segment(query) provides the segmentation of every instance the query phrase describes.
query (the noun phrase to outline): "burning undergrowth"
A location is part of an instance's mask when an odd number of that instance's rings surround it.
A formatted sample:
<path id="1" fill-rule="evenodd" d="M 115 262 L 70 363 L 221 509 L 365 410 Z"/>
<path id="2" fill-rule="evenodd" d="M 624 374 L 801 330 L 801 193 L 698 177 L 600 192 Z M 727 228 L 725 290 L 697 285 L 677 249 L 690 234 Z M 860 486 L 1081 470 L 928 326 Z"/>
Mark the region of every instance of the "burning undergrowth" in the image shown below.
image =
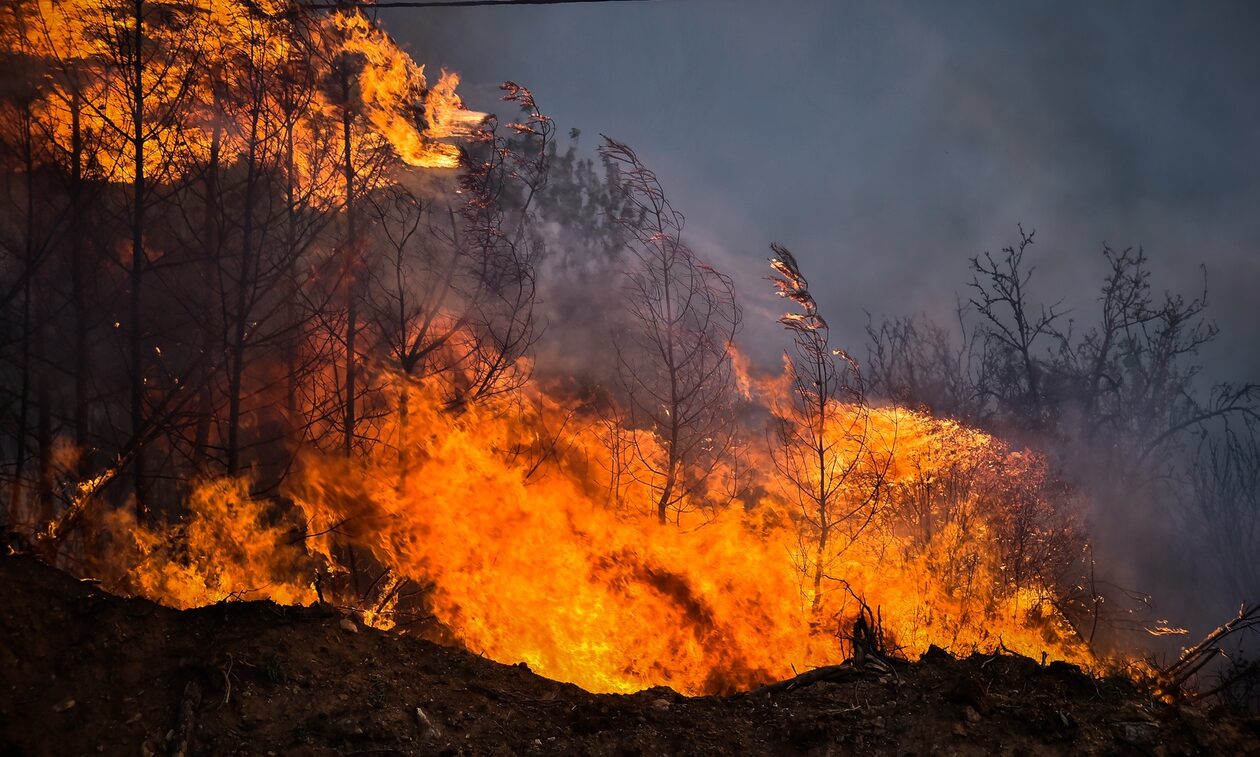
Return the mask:
<path id="1" fill-rule="evenodd" d="M 1150 701 L 1125 678 L 1093 678 L 1066 664 L 1046 664 L 1002 652 L 956 659 L 934 648 L 919 663 L 894 662 L 894 673 L 848 671 L 847 679 L 723 697 L 688 698 L 658 687 L 630 695 L 597 695 L 535 675 L 522 665 L 501 665 L 466 651 L 361 626 L 330 607 L 287 608 L 267 602 L 232 602 L 178 612 L 137 598 L 123 600 L 24 557 L 0 557 L 0 711 L 0 745 L 16 754 L 70 753 L 81 754 L 288 752 L 323 755 L 373 751 L 408 754 L 565 753 L 613 755 L 635 752 L 682 754 L 903 754 L 950 750 L 975 753 L 1098 754 L 1165 752 L 1172 754 L 1253 754 L 1260 720 Z"/>
<path id="2" fill-rule="evenodd" d="M 421 67 L 364 13 L 229 3 L 20 3 L 5 12 L 6 62 L 31 68 L 31 88 L 5 100 L 5 138 L 24 149 L 4 165 L 24 208 L 11 225 L 29 253 L 4 271 L 23 301 L 13 327 L 14 440 L 4 524 L 51 561 L 178 609 L 240 599 L 341 606 L 373 626 L 426 636 L 602 693 L 666 686 L 691 695 L 740 692 L 858 652 L 851 630 L 861 617 L 886 653 L 914 657 L 936 644 L 958 655 L 998 650 L 1095 667 L 1106 665 L 1091 647 L 1102 610 L 1075 490 L 1042 452 L 910 403 L 874 399 L 860 364 L 832 338 L 799 264 L 787 249 L 772 245 L 771 278 L 788 311 L 778 319 L 790 337 L 781 373 L 751 366 L 737 349 L 743 315 L 733 281 L 687 246 L 683 217 L 633 149 L 606 137 L 599 152 L 605 175 L 555 149 L 553 124 L 522 85 L 502 85 L 509 119 L 466 110 L 447 71 L 430 87 Z M 572 376 L 542 365 L 548 354 Z"/>
<path id="3" fill-rule="evenodd" d="M 646 475 L 613 480 L 606 466 L 607 428 L 531 384 L 501 403 L 450 413 L 438 394 L 408 387 L 406 428 L 389 415 L 382 438 L 413 440 L 405 467 L 396 447 L 385 442 L 377 453 L 351 460 L 334 455 L 305 455 L 277 501 L 250 496 L 248 482 L 215 479 L 193 488 L 186 519 L 169 530 L 152 530 L 117 510 L 103 525 L 113 534 L 109 565 L 125 568 L 110 583 L 176 607 L 193 607 L 227 598 L 269 598 L 285 603 L 314 601 L 317 575 L 327 576 L 320 590 L 330 602 L 366 609 L 373 623 L 388 628 L 420 611 L 431 612 L 445 634 L 472 650 L 504 662 L 523 661 L 545 675 L 598 691 L 632 691 L 660 684 L 694 694 L 741 690 L 839 659 L 849 623 L 863 605 L 879 609 L 888 644 L 913 656 L 935 643 L 962 653 L 1004 647 L 1035 657 L 1093 661 L 1059 604 L 1079 546 L 1066 514 L 1055 511 L 1044 462 L 1028 451 L 1012 451 L 988 435 L 904 409 L 849 408 L 845 414 L 864 414 L 880 443 L 882 501 L 868 527 L 839 539 L 825 554 L 828 574 L 815 597 L 810 571 L 817 544 L 767 459 L 746 461 L 749 479 L 731 501 L 662 527 L 641 504 L 652 499 Z M 357 590 L 344 577 L 352 550 L 376 586 Z M 425 589 L 400 605 L 400 582 Z M 564 422 L 568 430 L 560 436 L 545 431 Z M 292 513 L 279 517 L 280 502 L 291 503 Z"/>

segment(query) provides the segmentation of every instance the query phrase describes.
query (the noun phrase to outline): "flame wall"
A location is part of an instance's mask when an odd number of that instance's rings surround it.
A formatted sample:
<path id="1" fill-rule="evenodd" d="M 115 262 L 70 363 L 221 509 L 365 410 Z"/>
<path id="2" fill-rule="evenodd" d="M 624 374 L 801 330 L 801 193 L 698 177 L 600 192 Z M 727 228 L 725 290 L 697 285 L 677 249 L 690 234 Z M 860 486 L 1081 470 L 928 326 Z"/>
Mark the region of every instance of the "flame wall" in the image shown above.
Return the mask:
<path id="1" fill-rule="evenodd" d="M 134 540 L 148 556 L 129 576 L 138 590 L 178 607 L 199 604 L 236 593 L 285 601 L 309 601 L 313 569 L 295 542 L 333 563 L 344 544 L 364 549 L 397 574 L 431 588 L 426 600 L 441 624 L 467 648 L 506 663 L 524 661 L 539 673 L 598 691 L 623 692 L 661 684 L 692 694 L 741 690 L 842 658 L 840 639 L 857 612 L 859 597 L 880 613 L 890 642 L 913 656 L 933 643 L 961 652 L 1005 646 L 1025 654 L 1088 662 L 1088 653 L 1050 603 L 1055 591 L 1047 576 L 1031 573 L 1016 582 L 1008 532 L 1014 519 L 1027 521 L 1017 537 L 1032 543 L 1060 540 L 1066 527 L 1043 492 L 1044 464 L 1029 452 L 1013 452 L 983 433 L 902 409 L 877 409 L 871 415 L 894 462 L 888 477 L 889 496 L 875 523 L 832 558 L 821 611 L 816 611 L 800 558 L 808 537 L 764 454 L 751 451 L 750 486 L 725 508 L 700 512 L 680 525 L 659 526 L 650 510 L 650 492 L 632 480 L 618 489 L 605 466 L 608 428 L 532 384 L 517 399 L 452 415 L 434 393 L 410 387 L 406 434 L 412 441 L 406 461 L 387 443 L 363 459 L 308 455 L 286 491 L 304 516 L 306 540 L 270 526 L 241 484 L 213 480 L 201 486 L 190 504 L 194 513 L 179 538 L 187 553 L 152 556 L 161 537 L 139 529 Z M 404 433 L 394 414 L 387 420 L 386 439 Z M 564 418 L 570 431 L 554 434 Z"/>

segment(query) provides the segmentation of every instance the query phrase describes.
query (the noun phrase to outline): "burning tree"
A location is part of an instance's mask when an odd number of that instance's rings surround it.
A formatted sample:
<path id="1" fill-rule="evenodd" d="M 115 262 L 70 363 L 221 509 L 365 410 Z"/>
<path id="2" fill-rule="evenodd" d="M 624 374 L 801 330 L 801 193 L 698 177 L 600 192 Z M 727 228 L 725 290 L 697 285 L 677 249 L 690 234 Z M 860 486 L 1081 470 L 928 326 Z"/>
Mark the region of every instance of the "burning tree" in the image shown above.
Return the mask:
<path id="1" fill-rule="evenodd" d="M 354 226 L 367 193 L 398 181 L 403 166 L 456 168 L 460 149 L 440 139 L 468 136 L 483 116 L 463 110 L 451 76 L 428 88 L 419 68 L 372 21 L 353 11 L 318 14 L 266 4 L 215 3 L 213 7 L 148 1 L 91 5 L 17 3 L 3 14 L 5 71 L 36 87 L 2 92 L 6 145 L 5 182 L 15 206 L 5 212 L 7 229 L 29 230 L 6 240 L 3 281 L 5 296 L 3 362 L 13 373 L 12 418 L 5 418 L 6 522 L 53 524 L 51 546 L 69 535 L 88 503 L 104 500 L 106 487 L 143 513 L 152 494 L 165 504 L 179 502 L 192 476 L 251 475 L 259 490 L 275 490 L 297 450 L 312 439 L 359 426 L 348 401 L 363 390 L 345 391 L 363 348 L 349 312 L 364 298 L 361 245 L 333 245 L 339 223 Z M 280 348 L 282 361 L 265 360 L 266 347 Z M 50 342 L 45 335 L 64 330 L 74 338 Z M 332 157 L 325 145 L 335 140 L 341 149 Z M 342 239 L 362 237 L 358 225 Z"/>
<path id="2" fill-rule="evenodd" d="M 779 295 L 799 305 L 803 311 L 786 313 L 779 320 L 792 335 L 795 352 L 785 358 L 790 383 L 789 395 L 774 411 L 772 451 L 775 466 L 786 483 L 790 499 L 796 504 L 799 533 L 798 566 L 811 583 L 811 606 L 816 613 L 821 610 L 825 597 L 824 580 L 837 580 L 828 571 L 875 517 L 881 500 L 883 482 L 891 460 L 891 445 L 896 439 L 885 439 L 874 433 L 857 363 L 844 350 L 830 347 L 828 325 L 818 313 L 816 303 L 794 258 L 786 248 L 772 243 L 771 267 L 777 275 L 771 277 Z"/>
<path id="3" fill-rule="evenodd" d="M 397 441 L 405 475 L 410 453 L 408 394 L 427 381 L 439 384 L 451 409 L 514 391 L 529 377 L 523 358 L 534 341 L 535 267 L 543 248 L 533 234 L 532 200 L 545 184 L 553 125 L 538 109 L 528 89 L 506 83 L 504 100 L 520 105 L 526 118 L 508 126 L 519 138 L 515 143 L 500 134 L 497 118 L 489 117 L 475 136 L 479 144 L 466 160 L 468 169 L 460 184 L 463 202 L 460 206 L 425 197 L 403 185 L 392 186 L 370 196 L 379 255 L 372 267 L 367 300 L 379 347 L 389 365 L 400 373 Z"/>
<path id="4" fill-rule="evenodd" d="M 636 435 L 630 439 L 630 452 L 639 465 L 632 474 L 651 489 L 658 522 L 666 523 L 672 511 L 676 518 L 695 504 L 691 498 L 702 491 L 716 465 L 731 447 L 734 432 L 731 405 L 734 383 L 730 346 L 741 322 L 731 279 L 701 261 L 681 238 L 685 218 L 670 205 L 654 173 L 645 167 L 629 147 L 606 137 L 600 154 L 618 164 L 627 213 L 619 219 L 629 239 L 633 266 L 626 271 L 626 300 L 634 331 L 616 338 L 616 349 L 626 401 L 629 426 L 649 430 L 651 439 Z"/>
<path id="5" fill-rule="evenodd" d="M 41 5 L 23 0 L 3 13 L 5 63 L 22 72 L 18 86 L 0 92 L 4 203 L 0 210 L 0 357 L 6 526 L 115 585 L 182 607 L 241 596 L 343 603 L 381 626 L 413 620 L 418 630 L 600 690 L 626 691 L 663 683 L 694 694 L 745 688 L 836 655 L 819 621 L 848 595 L 883 611 L 882 627 L 912 654 L 939 642 L 963 653 L 997 645 L 1084 662 L 1089 652 L 1056 634 L 1057 574 L 1074 547 L 1061 484 L 1045 457 L 957 422 L 896 406 L 870 406 L 856 361 L 836 348 L 795 259 L 775 245 L 775 286 L 801 310 L 781 317 L 794 341 L 781 384 L 732 359 L 741 317 L 730 278 L 708 266 L 683 240 L 684 219 L 630 147 L 606 139 L 602 177 L 572 151 L 557 159 L 552 125 L 523 86 L 504 85 L 516 119 L 489 118 L 462 108 L 452 73 L 433 82 L 368 15 L 341 6 L 324 13 L 272 3 Z M 611 314 L 620 326 L 603 370 L 617 371 L 620 396 L 604 393 L 581 327 L 547 335 L 566 370 L 534 373 L 540 281 L 549 271 L 565 317 Z M 1063 382 L 1035 327 L 1034 372 L 1008 370 L 1019 351 L 989 349 L 980 372 L 954 369 L 946 387 L 962 408 L 993 403 L 973 382 L 1011 379 L 1009 399 L 1051 395 Z M 1132 335 L 1076 359 L 1103 366 L 1097 408 L 1129 406 L 1111 386 L 1113 370 L 1156 379 L 1160 368 L 1129 357 L 1176 354 L 1194 329 L 1167 343 Z M 1251 490 L 1252 480 L 1204 469 L 1203 488 Z M 693 508 L 708 508 L 703 529 L 660 528 Z M 754 418 L 773 418 L 767 445 L 747 444 Z M 610 483 L 598 468 L 610 437 L 618 445 Z M 621 497 L 651 506 L 646 515 L 605 506 Z M 737 508 L 721 485 L 748 476 Z M 1000 259 L 985 271 L 1026 281 Z M 1184 302 L 1160 317 L 1174 327 L 1188 311 Z M 553 159 L 572 175 L 549 189 Z M 144 500 L 172 503 L 150 518 Z"/>

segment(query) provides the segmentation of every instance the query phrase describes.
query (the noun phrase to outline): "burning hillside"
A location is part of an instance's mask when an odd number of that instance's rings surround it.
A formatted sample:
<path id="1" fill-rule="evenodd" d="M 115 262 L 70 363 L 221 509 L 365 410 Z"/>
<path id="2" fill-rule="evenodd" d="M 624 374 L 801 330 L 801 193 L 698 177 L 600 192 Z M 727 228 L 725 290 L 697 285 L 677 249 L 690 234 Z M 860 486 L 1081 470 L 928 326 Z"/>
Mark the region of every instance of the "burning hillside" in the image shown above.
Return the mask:
<path id="1" fill-rule="evenodd" d="M 13 546 L 108 588 L 192 613 L 149 610 L 164 626 L 217 636 L 230 615 L 258 627 L 259 600 L 314 608 L 285 611 L 325 645 L 333 607 L 355 624 L 438 642 L 604 695 L 664 687 L 689 696 L 734 695 L 852 658 L 889 664 L 939 650 L 1035 670 L 1147 671 L 1116 630 L 1177 631 L 1138 615 L 1149 599 L 1098 580 L 1081 502 L 1102 492 L 1051 445 L 1067 435 L 1049 387 L 1086 385 L 1064 358 L 1048 372 L 1029 347 L 1053 319 L 985 343 L 984 368 L 1008 384 L 945 383 L 970 406 L 903 389 L 930 372 L 878 353 L 871 371 L 834 339 L 801 265 L 787 248 L 771 244 L 770 288 L 782 299 L 783 365 L 757 365 L 738 349 L 745 313 L 734 281 L 693 249 L 657 177 L 630 147 L 606 137 L 599 152 L 605 175 L 555 147 L 555 125 L 524 86 L 502 85 L 506 119 L 465 109 L 453 72 L 430 85 L 423 68 L 364 11 L 249 2 L 15 3 L 4 10 L 5 64 L 15 74 L 3 100 L 8 188 L 6 288 L 5 527 Z M 1193 322 L 1198 302 L 1144 311 L 1142 259 L 1112 256 L 1116 323 Z M 1153 450 L 1196 422 L 1256 416 L 1249 387 L 1198 413 L 1175 387 Z M 1022 276 L 1015 250 L 980 283 L 976 307 L 992 319 Z M 1150 373 L 1137 337 L 1087 363 L 1098 388 L 1109 370 Z M 427 655 L 509 675 L 454 652 L 369 634 L 372 655 Z M 257 650 L 224 652 L 222 704 L 230 703 L 236 655 L 254 672 L 270 669 Z M 528 679 L 576 707 L 610 702 Z M 1025 424 L 1006 423 L 986 406 L 1029 408 Z M 59 587 L 76 601 L 143 609 Z M 1186 331 L 1156 338 L 1176 358 Z M 691 705 L 740 710 L 743 698 Z M 154 640 L 147 654 L 174 655 L 177 647 Z M 871 695 L 897 700 L 887 679 Z M 1100 393 L 1098 413 L 1122 403 Z M 1074 716 L 1054 710 L 1066 734 Z"/>
<path id="2" fill-rule="evenodd" d="M 674 754 L 901 754 L 947 750 L 967 754 L 1253 754 L 1260 739 L 1260 721 L 1151 702 L 1123 679 L 1092 679 L 1067 664 L 1044 665 L 1000 652 L 956 660 L 935 647 L 921 663 L 897 663 L 891 672 L 850 670 L 844 680 L 728 697 L 687 698 L 659 687 L 631 695 L 596 695 L 455 649 L 365 628 L 330 608 L 286 608 L 263 602 L 229 602 L 180 613 L 139 599 L 121 600 L 22 557 L 0 558 L 0 747 L 13 754 L 230 754 L 234 753 L 329 754 L 669 753 Z"/>
<path id="3" fill-rule="evenodd" d="M 1027 453 L 1010 451 L 988 436 L 903 410 L 842 410 L 867 416 L 869 439 L 879 439 L 890 512 L 859 533 L 836 536 L 837 547 L 823 553 L 828 572 L 845 576 L 842 586 L 823 580 L 814 596 L 811 570 L 818 553 L 783 493 L 760 493 L 758 501 L 737 501 L 682 528 L 609 501 L 616 483 L 592 469 L 605 449 L 598 424 L 557 444 L 554 429 L 584 422 L 531 386 L 531 406 L 470 409 L 452 418 L 434 398 L 411 393 L 408 422 L 424 433 L 390 427 L 387 435 L 412 434 L 411 462 L 401 470 L 396 451 L 349 461 L 336 455 L 307 457 L 283 491 L 295 509 L 291 526 L 273 524 L 267 505 L 251 498 L 245 483 L 221 480 L 201 484 L 189 497 L 187 519 L 169 532 L 138 525 L 126 510 L 112 514 L 106 524 L 115 552 L 107 564 L 125 568 L 107 581 L 175 607 L 193 607 L 233 597 L 308 603 L 317 599 L 313 576 L 344 571 L 351 558 L 373 566 L 375 587 L 322 589 L 328 598 L 369 597 L 365 613 L 373 624 L 388 628 L 422 610 L 461 645 L 502 662 L 526 662 L 537 672 L 596 691 L 632 691 L 660 684 L 691 694 L 735 692 L 839 659 L 841 640 L 863 602 L 880 610 L 888 642 L 915 656 L 940 639 L 961 652 L 1005 647 L 1031 655 L 1088 662 L 1090 654 L 1054 606 L 1054 588 L 1030 569 L 1022 586 L 1001 567 L 1021 560 L 1001 538 L 1009 514 L 984 512 L 996 490 L 1037 504 L 1044 473 Z M 890 511 L 913 506 L 933 480 L 956 490 L 938 533 L 926 522 L 901 540 Z M 622 502 L 652 494 L 632 480 L 621 493 Z M 415 607 L 400 602 L 408 585 L 422 588 Z M 1029 539 L 1063 538 L 1056 532 Z"/>

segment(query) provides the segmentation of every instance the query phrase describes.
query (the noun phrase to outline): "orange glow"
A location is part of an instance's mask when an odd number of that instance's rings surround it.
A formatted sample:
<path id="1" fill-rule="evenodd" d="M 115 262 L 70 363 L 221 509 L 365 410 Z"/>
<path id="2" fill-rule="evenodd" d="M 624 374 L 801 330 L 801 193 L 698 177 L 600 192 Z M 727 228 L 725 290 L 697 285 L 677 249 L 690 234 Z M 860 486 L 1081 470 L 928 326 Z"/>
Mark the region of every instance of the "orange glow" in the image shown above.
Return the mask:
<path id="1" fill-rule="evenodd" d="M 379 134 L 385 138 L 404 162 L 413 166 L 429 168 L 453 168 L 459 165 L 459 151 L 454 145 L 432 141 L 438 138 L 467 137 L 484 118 L 484 114 L 467 111 L 455 91 L 459 77 L 443 71 L 440 81 L 427 94 L 423 66 L 419 66 L 386 35 L 359 11 L 331 14 L 328 19 L 344 52 L 362 56 L 364 64 L 357 78 L 365 114 Z M 428 125 L 423 129 L 406 115 L 418 104 L 423 105 Z"/>
<path id="2" fill-rule="evenodd" d="M 284 3 L 206 0 L 190 3 L 150 0 L 144 3 L 141 81 L 135 82 L 131 38 L 136 27 L 132 5 L 68 0 L 20 0 L 6 5 L 0 24 L 7 31 L 0 50 L 32 63 L 42 74 L 42 93 L 32 104 L 33 116 L 63 154 L 72 146 L 72 111 L 76 111 L 93 178 L 127 184 L 135 178 L 137 92 L 143 92 L 140 108 L 145 177 L 150 181 L 168 181 L 194 172 L 209 161 L 217 145 L 217 159 L 227 165 L 245 153 L 249 139 L 262 141 L 259 159 L 279 163 L 282 136 L 286 129 L 297 131 L 295 163 L 299 182 L 314 188 L 327 184 L 328 120 L 336 110 L 325 87 L 315 86 L 295 108 L 283 98 L 295 79 L 315 84 L 328 78 L 333 61 L 353 60 L 356 118 L 361 115 L 364 127 L 355 133 L 359 157 L 385 144 L 403 164 L 423 168 L 455 168 L 459 161 L 459 148 L 450 141 L 472 136 L 485 115 L 466 110 L 456 92 L 458 75 L 445 73 L 431 90 L 427 87 L 423 69 L 386 34 L 358 10 L 295 18 Z"/>
<path id="3" fill-rule="evenodd" d="M 737 351 L 734 366 L 746 418 L 738 455 L 721 463 L 678 509 L 687 515 L 668 527 L 657 523 L 650 472 L 635 468 L 668 448 L 654 435 L 535 382 L 453 412 L 445 382 L 471 381 L 444 373 L 417 384 L 363 361 L 388 408 L 373 407 L 374 448 L 353 460 L 304 449 L 281 494 L 293 507 L 251 495 L 251 480 L 209 479 L 192 488 L 184 521 L 169 530 L 136 522 L 125 507 L 103 517 L 110 582 L 179 608 L 234 598 L 268 598 L 287 603 L 315 601 L 314 577 L 343 570 L 345 548 L 360 550 L 391 576 L 381 585 L 410 580 L 441 626 L 432 632 L 504 663 L 526 662 L 539 673 L 599 691 L 624 692 L 662 684 L 690 694 L 738 691 L 842 658 L 846 634 L 863 603 L 880 613 L 889 644 L 912 657 L 934 643 L 960 653 L 997 647 L 1089 664 L 1092 658 L 1050 600 L 1082 545 L 1043 459 L 971 428 L 901 408 L 836 405 L 825 422 L 848 428 L 861 419 L 865 448 L 841 431 L 832 456 L 871 468 L 841 487 L 841 500 L 874 503 L 861 529 L 840 521 L 833 541 L 816 538 L 768 448 L 764 422 L 783 407 L 791 378 L 757 373 Z M 126 6 L 82 0 L 19 0 L 2 10 L 6 52 L 38 62 L 47 91 L 32 100 L 31 113 L 56 144 L 48 160 L 66 159 L 74 116 L 91 143 L 82 161 L 94 181 L 133 182 L 140 143 L 144 176 L 154 184 L 196 175 L 213 159 L 228 167 L 247 158 L 286 181 L 294 202 L 330 209 L 404 178 L 409 169 L 459 166 L 458 140 L 475 137 L 485 115 L 464 109 L 457 75 L 444 71 L 430 88 L 421 66 L 357 9 L 305 17 L 280 2 L 145 0 L 146 62 L 137 81 L 129 81 L 126 33 L 135 29 Z M 325 599 L 361 610 L 367 622 L 388 628 L 399 599 L 387 590 L 381 603 L 331 594 Z M 80 486 L 73 508 L 97 496 L 104 474 Z M 460 315 L 435 313 L 433 322 L 459 330 Z M 812 560 L 828 567 L 817 587 L 805 566 Z M 295 349 L 365 350 L 343 342 Z M 332 428 L 338 413 L 310 413 Z M 310 257 L 345 255 L 331 247 Z M 141 134 L 127 124 L 139 113 Z"/>
<path id="4" fill-rule="evenodd" d="M 285 527 L 271 524 L 266 503 L 250 498 L 246 482 L 218 479 L 196 486 L 187 502 L 190 515 L 183 524 L 169 531 L 154 530 L 136 522 L 131 507 L 110 511 L 103 526 L 115 536 L 117 560 L 113 563 L 125 573 L 113 578 L 167 605 L 183 609 L 212 603 L 229 598 L 254 599 L 269 598 L 282 603 L 308 604 L 316 599 L 314 590 L 300 575 L 313 564 L 293 542 Z"/>
<path id="5" fill-rule="evenodd" d="M 1089 664 L 1090 655 L 1049 603 L 1050 589 L 1042 576 L 1016 577 L 1003 533 L 1013 516 L 993 494 L 1036 503 L 1045 463 L 1029 452 L 1012 451 L 987 434 L 896 407 L 870 411 L 879 455 L 891 455 L 887 502 L 876 523 L 836 557 L 817 613 L 812 608 L 812 585 L 798 566 L 802 537 L 788 499 L 761 453 L 753 452 L 758 492 L 678 526 L 661 527 L 649 511 L 650 493 L 629 476 L 616 487 L 609 477 L 600 423 L 587 418 L 553 446 L 543 429 L 574 410 L 533 384 L 514 400 L 451 414 L 433 391 L 409 388 L 406 437 L 413 440 L 404 476 L 398 454 L 386 448 L 358 460 L 308 454 L 286 492 L 307 519 L 307 547 L 334 566 L 339 544 L 364 548 L 395 575 L 433 586 L 427 602 L 443 626 L 469 649 L 506 663 L 525 661 L 539 673 L 597 691 L 624 692 L 662 684 L 690 694 L 734 691 L 841 659 L 836 632 L 846 632 L 857 611 L 857 596 L 879 611 L 891 643 L 913 656 L 935 643 L 959 653 L 997 648 Z M 192 558 L 164 562 L 153 545 L 160 539 L 140 529 L 134 539 L 147 560 L 132 570 L 133 583 L 149 596 L 182 607 L 247 589 L 285 601 L 309 599 L 310 568 L 275 529 L 260 528 L 257 507 L 245 504 L 244 484 L 214 481 L 199 488 L 186 532 Z M 1049 520 L 1023 534 L 1031 543 L 1048 536 Z M 400 438 L 400 417 L 386 420 L 386 439 Z M 388 607 L 368 619 L 390 626 Z M 624 508 L 609 502 L 609 488 L 619 489 Z"/>

